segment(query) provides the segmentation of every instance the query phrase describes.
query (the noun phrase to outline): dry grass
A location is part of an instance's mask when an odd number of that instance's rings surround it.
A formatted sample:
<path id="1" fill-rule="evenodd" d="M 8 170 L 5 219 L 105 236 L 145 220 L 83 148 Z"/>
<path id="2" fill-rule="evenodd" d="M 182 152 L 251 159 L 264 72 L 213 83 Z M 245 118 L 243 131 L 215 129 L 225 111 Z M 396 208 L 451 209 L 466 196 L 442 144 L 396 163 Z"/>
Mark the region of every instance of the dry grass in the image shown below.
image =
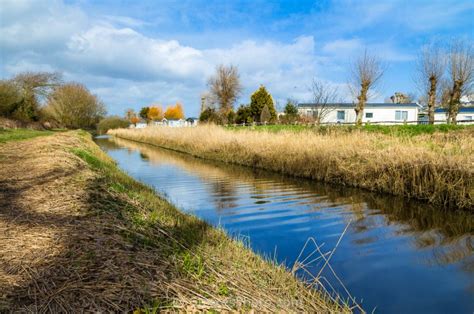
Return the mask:
<path id="1" fill-rule="evenodd" d="M 324 135 L 309 131 L 296 133 L 282 131 L 278 133 L 246 131 L 232 132 L 216 126 L 202 126 L 195 128 L 166 128 L 160 127 L 141 129 L 125 129 L 111 130 L 110 134 L 123 138 L 148 143 L 183 152 L 199 157 L 270 170 L 290 175 L 351 186 L 423 200 L 442 207 L 454 209 L 460 208 L 473 210 L 474 204 L 474 130 L 470 128 L 448 133 L 438 133 L 407 137 L 397 137 L 388 135 L 355 131 L 350 133 L 334 131 Z"/>
<path id="2" fill-rule="evenodd" d="M 283 267 L 269 263 L 253 253 L 241 243 L 230 239 L 221 231 L 215 229 L 196 218 L 182 213 L 158 196 L 150 189 L 127 176 L 91 141 L 90 136 L 77 132 L 68 132 L 45 137 L 0 145 L 0 311 L 27 312 L 128 312 L 138 308 L 149 308 L 173 311 L 220 310 L 251 310 L 293 312 L 349 312 L 349 307 L 337 305 L 331 296 L 307 286 L 320 287 L 318 280 L 305 284 L 297 280 Z"/>

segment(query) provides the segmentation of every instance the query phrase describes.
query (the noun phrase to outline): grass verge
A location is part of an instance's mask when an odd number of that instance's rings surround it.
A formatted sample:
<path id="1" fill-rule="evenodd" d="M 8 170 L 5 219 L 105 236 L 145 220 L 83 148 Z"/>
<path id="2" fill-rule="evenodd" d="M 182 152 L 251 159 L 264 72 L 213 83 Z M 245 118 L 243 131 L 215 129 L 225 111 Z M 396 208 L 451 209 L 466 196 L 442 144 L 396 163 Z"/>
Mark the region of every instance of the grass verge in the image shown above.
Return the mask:
<path id="1" fill-rule="evenodd" d="M 227 129 L 235 131 L 244 130 L 276 132 L 288 131 L 293 132 L 307 132 L 309 131 L 321 134 L 340 133 L 349 133 L 363 131 L 370 133 L 378 133 L 395 136 L 404 137 L 410 137 L 424 134 L 445 133 L 468 129 L 474 130 L 474 125 L 450 125 L 446 124 L 434 125 L 388 125 L 366 124 L 361 127 L 359 127 L 348 125 L 324 125 L 320 126 L 310 125 L 270 125 L 248 126 L 228 126 Z"/>
<path id="2" fill-rule="evenodd" d="M 39 136 L 44 136 L 53 134 L 53 132 L 51 131 L 43 131 L 28 129 L 0 129 L 0 143 L 5 143 L 11 141 L 15 141 L 27 139 Z"/>
<path id="3" fill-rule="evenodd" d="M 151 144 L 187 153 L 199 157 L 274 171 L 293 176 L 302 177 L 343 185 L 363 188 L 372 191 L 394 194 L 425 201 L 441 207 L 453 209 L 474 209 L 474 140 L 474 128 L 464 128 L 454 131 L 403 137 L 359 130 L 349 132 L 333 131 L 323 134 L 309 131 L 293 132 L 285 131 L 275 132 L 245 130 L 234 132 L 215 126 L 202 126 L 195 128 L 167 128 L 123 129 L 111 130 L 109 134 L 127 139 Z"/>
<path id="4" fill-rule="evenodd" d="M 160 197 L 150 188 L 134 180 L 118 169 L 114 162 L 92 142 L 90 135 L 84 132 L 63 132 L 41 139 L 7 143 L 0 147 L 0 178 L 4 184 L 0 194 L 0 244 L 0 309 L 24 312 L 67 312 L 80 310 L 87 312 L 143 312 L 160 310 L 179 311 L 248 311 L 253 309 L 271 312 L 348 312 L 350 307 L 339 305 L 338 300 L 320 290 L 317 282 L 305 283 L 299 281 L 283 267 L 267 261 L 253 253 L 242 242 L 230 239 L 225 233 L 192 216 L 184 214 Z"/>

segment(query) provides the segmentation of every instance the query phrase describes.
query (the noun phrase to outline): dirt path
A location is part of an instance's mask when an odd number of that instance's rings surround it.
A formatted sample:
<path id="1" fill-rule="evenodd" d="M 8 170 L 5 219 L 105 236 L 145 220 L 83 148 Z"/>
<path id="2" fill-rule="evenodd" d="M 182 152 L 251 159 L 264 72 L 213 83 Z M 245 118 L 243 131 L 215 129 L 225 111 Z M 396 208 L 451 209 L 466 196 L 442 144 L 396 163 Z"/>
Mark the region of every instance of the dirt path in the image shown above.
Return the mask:
<path id="1" fill-rule="evenodd" d="M 0 272 L 0 309 L 21 310 L 38 312 L 51 311 L 68 311 L 72 309 L 109 310 L 131 309 L 144 301 L 145 296 L 150 294 L 141 280 L 159 281 L 160 275 L 155 273 L 145 274 L 135 268 L 139 265 L 128 261 L 140 255 L 125 245 L 121 236 L 108 230 L 119 228 L 121 223 L 111 215 L 97 215 L 91 212 L 91 185 L 97 178 L 82 160 L 63 148 L 78 145 L 79 139 L 64 134 L 0 145 Z M 128 285 L 134 289 L 123 289 Z"/>

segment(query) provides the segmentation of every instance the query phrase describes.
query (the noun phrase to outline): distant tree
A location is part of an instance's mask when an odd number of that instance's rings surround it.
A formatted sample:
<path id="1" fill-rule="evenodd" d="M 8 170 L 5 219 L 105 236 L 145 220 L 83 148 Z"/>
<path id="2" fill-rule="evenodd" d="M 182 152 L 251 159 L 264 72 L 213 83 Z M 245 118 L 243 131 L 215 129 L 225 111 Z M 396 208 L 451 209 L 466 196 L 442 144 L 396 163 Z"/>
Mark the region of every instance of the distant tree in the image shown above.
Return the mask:
<path id="1" fill-rule="evenodd" d="M 227 122 L 228 124 L 232 124 L 235 123 L 236 115 L 236 114 L 233 109 L 227 114 Z"/>
<path id="2" fill-rule="evenodd" d="M 41 101 L 46 99 L 53 90 L 61 84 L 61 76 L 59 73 L 39 72 L 24 72 L 15 76 L 13 80 L 20 88 L 23 100 L 15 110 L 11 117 L 24 121 L 39 120 L 39 109 Z"/>
<path id="3" fill-rule="evenodd" d="M 97 130 L 99 134 L 106 134 L 108 130 L 113 129 L 121 128 L 125 128 L 129 126 L 130 122 L 127 120 L 123 118 L 116 116 L 112 116 L 101 119 L 97 126 Z"/>
<path id="4" fill-rule="evenodd" d="M 218 114 L 214 108 L 208 107 L 201 112 L 199 119 L 200 122 L 208 123 L 223 124 L 222 115 Z"/>
<path id="5" fill-rule="evenodd" d="M 130 122 L 130 123 L 135 125 L 136 127 L 136 125 L 140 120 L 140 118 L 139 117 L 135 115 L 136 116 L 131 117 Z"/>
<path id="6" fill-rule="evenodd" d="M 474 53 L 472 43 L 458 40 L 452 43 L 449 54 L 449 66 L 450 82 L 451 86 L 450 91 L 450 97 L 447 108 L 448 116 L 448 123 L 456 124 L 457 122 L 456 118 L 459 111 L 462 96 L 469 93 L 472 87 L 474 80 Z"/>
<path id="7" fill-rule="evenodd" d="M 0 116 L 11 117 L 15 111 L 21 104 L 23 100 L 22 93 L 19 86 L 14 81 L 8 80 L 0 80 Z"/>
<path id="8" fill-rule="evenodd" d="M 365 50 L 364 54 L 357 59 L 352 65 L 351 70 L 351 84 L 350 86 L 357 99 L 356 105 L 354 109 L 356 113 L 356 121 L 357 125 L 361 125 L 362 123 L 363 114 L 366 102 L 367 102 L 370 90 L 375 87 L 382 77 L 384 72 L 384 70 L 381 61 L 376 56 L 368 54 L 367 50 Z"/>
<path id="9" fill-rule="evenodd" d="M 147 111 L 147 117 L 149 120 L 156 121 L 162 120 L 164 116 L 162 107 L 158 105 L 154 105 L 156 106 L 150 106 Z"/>
<path id="10" fill-rule="evenodd" d="M 407 93 L 395 92 L 395 94 L 390 97 L 390 100 L 392 103 L 401 104 L 413 103 L 415 98 L 415 95 L 412 93 Z"/>
<path id="11" fill-rule="evenodd" d="M 428 119 L 430 124 L 434 124 L 434 115 L 437 99 L 437 95 L 439 94 L 440 86 L 446 66 L 446 60 L 442 51 L 441 51 L 439 46 L 433 44 L 423 47 L 417 61 L 416 69 L 417 73 L 415 79 L 419 89 L 424 96 L 426 102 L 428 114 Z"/>
<path id="12" fill-rule="evenodd" d="M 148 107 L 142 107 L 139 113 L 140 118 L 141 118 L 147 121 L 149 120 L 148 113 L 150 108 Z"/>
<path id="13" fill-rule="evenodd" d="M 134 109 L 133 109 L 130 108 L 126 110 L 125 115 L 125 119 L 131 122 L 131 121 L 133 117 L 136 117 L 136 113 L 135 113 Z"/>
<path id="14" fill-rule="evenodd" d="M 298 108 L 296 103 L 294 100 L 288 99 L 284 109 L 284 113 L 287 115 L 298 115 Z"/>
<path id="15" fill-rule="evenodd" d="M 237 67 L 231 65 L 229 66 L 219 65 L 216 69 L 216 74 L 209 79 L 208 83 L 210 90 L 209 94 L 213 101 L 219 105 L 219 109 L 220 113 L 226 116 L 232 109 L 235 102 L 240 94 L 242 89 L 239 76 Z"/>
<path id="16" fill-rule="evenodd" d="M 261 114 L 264 107 L 267 106 L 270 113 L 270 117 L 269 121 L 276 121 L 276 111 L 275 111 L 273 98 L 263 85 L 261 85 L 258 90 L 257 90 L 251 95 L 251 99 L 250 108 L 254 121 L 261 122 L 260 117 L 261 119 Z"/>
<path id="17" fill-rule="evenodd" d="M 335 104 L 338 100 L 338 92 L 337 88 L 332 86 L 325 82 L 314 79 L 313 80 L 310 91 L 312 95 L 312 100 L 315 105 L 315 109 L 313 112 L 313 117 L 316 123 L 320 124 L 329 113 L 336 109 Z"/>
<path id="18" fill-rule="evenodd" d="M 59 123 L 68 128 L 80 128 L 89 129 L 94 127 L 106 113 L 105 107 L 101 101 L 95 95 L 91 94 L 85 86 L 77 83 L 68 83 L 57 88 L 52 92 L 48 98 L 47 110 Z"/>
<path id="19" fill-rule="evenodd" d="M 236 113 L 235 123 L 241 124 L 244 123 L 250 123 L 254 122 L 251 111 L 250 106 L 246 105 L 240 105 Z"/>
<path id="20" fill-rule="evenodd" d="M 296 101 L 289 99 L 288 99 L 284 109 L 284 114 L 286 114 L 282 118 L 284 121 L 285 122 L 291 123 L 297 120 L 299 115 L 297 106 Z"/>
<path id="21" fill-rule="evenodd" d="M 165 118 L 169 120 L 170 119 L 182 119 L 184 118 L 184 114 L 182 106 L 180 103 L 175 104 L 177 105 L 167 107 L 167 108 L 164 114 Z"/>

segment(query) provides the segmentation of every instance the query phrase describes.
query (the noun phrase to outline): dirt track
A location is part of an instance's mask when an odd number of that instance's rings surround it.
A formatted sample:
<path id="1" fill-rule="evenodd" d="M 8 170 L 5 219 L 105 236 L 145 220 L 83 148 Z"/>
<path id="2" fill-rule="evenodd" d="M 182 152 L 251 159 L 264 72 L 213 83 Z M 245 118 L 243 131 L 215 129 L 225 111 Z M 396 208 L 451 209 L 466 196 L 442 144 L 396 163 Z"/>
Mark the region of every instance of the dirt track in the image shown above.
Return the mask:
<path id="1" fill-rule="evenodd" d="M 36 312 L 70 310 L 79 308 L 93 310 L 118 310 L 131 309 L 133 305 L 142 304 L 146 287 L 141 280 L 158 280 L 160 274 L 136 271 L 137 264 L 128 262 L 133 257 L 139 257 L 140 253 L 131 251 L 118 234 L 110 231 L 120 226 L 120 222 L 111 215 L 96 215 L 91 213 L 91 200 L 94 196 L 95 175 L 82 160 L 63 148 L 73 146 L 78 139 L 67 135 L 56 135 L 0 145 L 0 252 L 0 310 L 23 310 Z M 122 289 L 128 285 L 134 289 Z"/>

